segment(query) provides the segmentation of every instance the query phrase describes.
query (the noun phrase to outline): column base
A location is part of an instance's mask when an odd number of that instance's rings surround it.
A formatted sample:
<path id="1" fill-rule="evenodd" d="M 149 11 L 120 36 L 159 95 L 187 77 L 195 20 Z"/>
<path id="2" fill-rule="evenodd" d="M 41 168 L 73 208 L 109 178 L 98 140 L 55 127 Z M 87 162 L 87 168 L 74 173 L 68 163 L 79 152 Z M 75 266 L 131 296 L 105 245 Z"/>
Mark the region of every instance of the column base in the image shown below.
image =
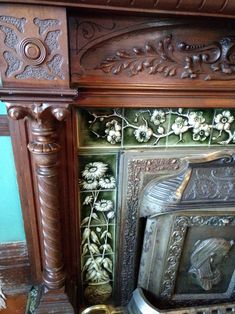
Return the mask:
<path id="1" fill-rule="evenodd" d="M 26 312 L 26 314 L 48 314 L 52 313 L 61 314 L 74 314 L 75 312 L 71 304 L 67 295 L 64 290 L 64 288 L 56 290 L 49 290 L 43 285 L 37 286 L 32 288 L 29 294 Z"/>

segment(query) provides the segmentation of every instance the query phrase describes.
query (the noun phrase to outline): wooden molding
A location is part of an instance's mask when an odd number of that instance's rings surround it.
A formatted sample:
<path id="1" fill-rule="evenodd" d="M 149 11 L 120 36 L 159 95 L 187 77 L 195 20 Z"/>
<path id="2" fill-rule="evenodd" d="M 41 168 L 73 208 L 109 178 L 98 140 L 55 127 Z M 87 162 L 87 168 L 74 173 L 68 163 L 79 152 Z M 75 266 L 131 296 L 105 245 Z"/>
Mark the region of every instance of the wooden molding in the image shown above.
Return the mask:
<path id="1" fill-rule="evenodd" d="M 122 12 L 134 12 L 154 14 L 161 14 L 184 15 L 205 16 L 209 16 L 233 18 L 235 15 L 235 5 L 233 0 L 219 0 L 215 1 L 205 0 L 166 0 L 162 1 L 156 0 L 111 0 L 72 0 L 68 1 L 62 0 L 27 0 L 27 3 L 32 4 L 39 4 L 52 5 L 59 6 L 76 7 L 80 9 L 92 9 L 93 13 L 95 8 L 98 12 L 98 10 L 102 10 Z M 11 2 L 19 3 L 17 0 L 12 0 Z M 1 2 L 9 2 L 6 0 L 1 0 Z"/>
<path id="2" fill-rule="evenodd" d="M 27 246 L 26 242 L 20 241 L 22 242 L 4 243 L 0 244 L 0 269 L 1 279 L 3 282 L 3 288 L 5 293 L 10 295 L 29 291 L 30 286 L 32 281 L 31 274 L 30 265 Z"/>
<path id="3" fill-rule="evenodd" d="M 9 127 L 9 123 L 7 115 L 0 115 L 0 136 L 9 136 L 10 134 Z"/>

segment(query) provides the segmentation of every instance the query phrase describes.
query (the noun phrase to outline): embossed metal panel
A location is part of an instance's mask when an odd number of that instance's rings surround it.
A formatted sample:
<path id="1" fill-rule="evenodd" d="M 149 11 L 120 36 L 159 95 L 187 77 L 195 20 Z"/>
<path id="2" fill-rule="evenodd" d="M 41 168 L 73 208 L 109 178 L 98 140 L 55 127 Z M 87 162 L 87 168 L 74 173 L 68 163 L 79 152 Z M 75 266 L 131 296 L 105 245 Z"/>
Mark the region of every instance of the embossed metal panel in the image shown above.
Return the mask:
<path id="1" fill-rule="evenodd" d="M 207 304 L 211 302 L 228 301 L 233 300 L 235 287 L 235 271 L 234 267 L 235 251 L 235 217 L 234 194 L 234 157 L 221 152 L 198 158 L 183 158 L 184 162 L 178 173 L 153 180 L 144 188 L 140 204 L 140 215 L 147 217 L 139 274 L 138 285 L 152 295 L 153 304 L 166 308 L 178 306 Z"/>

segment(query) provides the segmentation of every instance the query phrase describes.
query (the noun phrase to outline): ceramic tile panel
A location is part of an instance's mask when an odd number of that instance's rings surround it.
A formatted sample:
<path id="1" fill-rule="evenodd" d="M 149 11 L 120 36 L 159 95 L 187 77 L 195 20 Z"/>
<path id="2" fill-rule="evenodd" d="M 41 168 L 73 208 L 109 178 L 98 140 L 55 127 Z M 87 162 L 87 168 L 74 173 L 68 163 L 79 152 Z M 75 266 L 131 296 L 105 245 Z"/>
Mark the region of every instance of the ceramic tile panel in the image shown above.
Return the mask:
<path id="1" fill-rule="evenodd" d="M 81 260 L 82 278 L 85 298 L 92 304 L 106 302 L 111 296 L 114 277 L 115 253 L 115 238 L 116 221 L 117 173 L 117 157 L 115 154 L 89 155 L 84 154 L 79 156 L 80 173 L 79 186 L 80 186 L 79 193 L 80 212 L 81 222 L 81 237 L 82 241 L 81 248 Z M 100 289 L 106 291 L 104 295 L 95 300 L 99 294 Z"/>
<path id="2" fill-rule="evenodd" d="M 187 109 L 178 108 L 174 109 L 164 108 L 145 108 L 141 109 L 78 109 L 78 145 L 80 148 L 115 149 L 123 148 L 164 147 L 193 146 L 203 146 L 207 147 L 217 145 L 223 146 L 230 145 L 235 143 L 235 111 L 231 109 Z"/>
<path id="3" fill-rule="evenodd" d="M 216 109 L 215 112 L 214 118 L 212 126 L 213 131 L 212 133 L 211 144 L 214 145 L 223 145 L 234 144 L 235 142 L 235 110 L 227 109 Z"/>
<path id="4" fill-rule="evenodd" d="M 78 126 L 78 146 L 81 147 L 97 148 L 98 147 L 112 147 L 117 148 L 121 147 L 122 141 L 122 116 L 123 109 L 94 109 L 88 110 L 79 109 L 78 114 L 77 122 Z"/>
<path id="5" fill-rule="evenodd" d="M 103 109 L 91 108 L 89 109 L 79 109 L 77 117 L 78 132 L 79 172 L 79 203 L 81 230 L 81 263 L 84 297 L 92 304 L 106 303 L 110 301 L 115 280 L 115 245 L 118 240 L 116 236 L 116 222 L 118 203 L 117 205 L 118 159 L 120 149 L 132 149 L 176 147 L 203 147 L 231 145 L 235 143 L 235 110 L 225 109 L 153 108 L 132 109 L 128 108 L 122 109 Z"/>

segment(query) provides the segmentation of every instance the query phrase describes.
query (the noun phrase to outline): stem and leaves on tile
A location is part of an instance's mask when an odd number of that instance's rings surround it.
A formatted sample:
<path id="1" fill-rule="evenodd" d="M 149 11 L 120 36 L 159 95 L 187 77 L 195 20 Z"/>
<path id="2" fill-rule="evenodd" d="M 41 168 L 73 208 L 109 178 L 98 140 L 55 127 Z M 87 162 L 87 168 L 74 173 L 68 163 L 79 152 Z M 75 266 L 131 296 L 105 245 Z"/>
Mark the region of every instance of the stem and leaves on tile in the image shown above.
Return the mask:
<path id="1" fill-rule="evenodd" d="M 113 232 L 111 232 L 112 227 L 115 216 L 115 205 L 112 199 L 110 192 L 104 193 L 103 190 L 112 190 L 116 188 L 116 181 L 109 168 L 109 165 L 101 161 L 94 161 L 85 164 L 81 174 L 81 178 L 80 182 L 81 190 L 85 191 L 82 204 L 82 212 L 84 209 L 85 215 L 82 219 L 81 223 L 82 231 L 82 243 L 81 252 L 83 259 L 82 269 L 84 281 L 87 283 L 99 283 L 108 282 L 112 279 L 113 267 L 113 262 L 112 258 L 113 250 Z"/>

